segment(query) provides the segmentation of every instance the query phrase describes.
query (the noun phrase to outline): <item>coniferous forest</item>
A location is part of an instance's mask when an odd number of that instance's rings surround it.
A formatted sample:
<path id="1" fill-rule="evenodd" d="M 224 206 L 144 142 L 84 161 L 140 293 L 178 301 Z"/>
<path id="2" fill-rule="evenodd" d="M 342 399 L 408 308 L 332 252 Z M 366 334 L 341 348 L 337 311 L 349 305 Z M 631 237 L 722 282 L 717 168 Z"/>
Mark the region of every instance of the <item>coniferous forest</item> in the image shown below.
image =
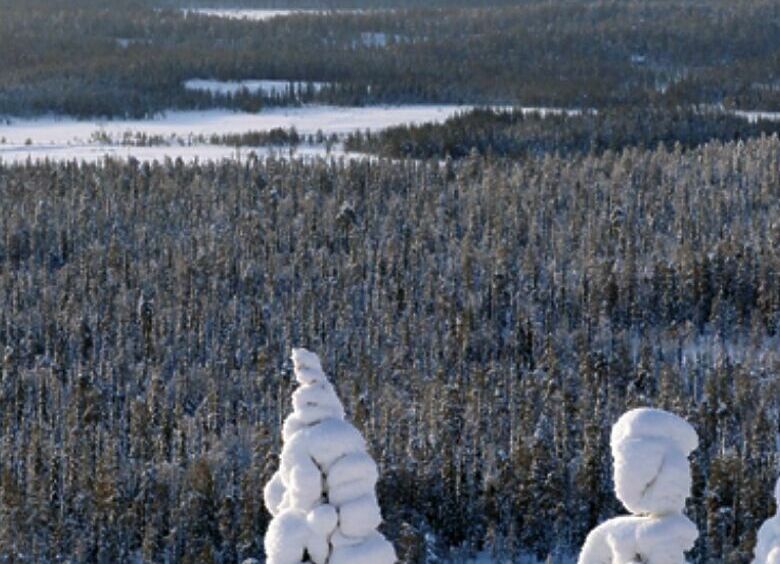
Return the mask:
<path id="1" fill-rule="evenodd" d="M 693 483 L 685 514 L 700 531 L 690 563 L 750 563 L 760 525 L 778 510 L 772 496 L 780 466 L 780 123 L 745 112 L 780 110 L 780 4 L 774 0 L 517 0 L 371 0 L 236 0 L 229 7 L 329 9 L 258 21 L 207 16 L 187 8 L 225 6 L 226 2 L 163 0 L 0 0 L 0 149 L 14 120 L 52 117 L 147 118 L 165 110 L 232 109 L 255 113 L 277 106 L 463 103 L 474 107 L 447 120 L 330 137 L 289 128 L 199 135 L 203 143 L 247 147 L 329 144 L 327 156 L 300 158 L 246 154 L 223 160 L 109 158 L 86 162 L 42 159 L 0 163 L 0 563 L 237 563 L 265 557 L 263 540 L 271 520 L 262 492 L 280 466 L 283 423 L 292 411 L 294 346 L 316 351 L 350 422 L 367 441 L 367 453 L 379 467 L 377 495 L 384 521 L 379 529 L 403 563 L 467 562 L 478 554 L 492 562 L 573 562 L 590 530 L 625 511 L 614 492 L 610 429 L 624 412 L 639 407 L 662 408 L 688 421 L 700 440 L 690 459 Z M 301 81 L 309 87 L 285 94 L 193 91 L 183 85 L 193 79 Z M 166 145 L 171 139 L 159 133 L 127 132 L 127 146 Z M 342 144 L 363 157 L 330 157 L 330 144 Z"/>
<path id="2" fill-rule="evenodd" d="M 620 510 L 610 484 L 608 428 L 627 407 L 649 405 L 670 409 L 692 422 L 702 440 L 693 457 L 694 489 L 689 512 L 701 531 L 695 562 L 746 562 L 759 524 L 770 512 L 777 457 L 780 296 L 780 141 L 766 137 L 744 143 L 712 143 L 695 150 L 631 150 L 594 156 L 489 162 L 475 158 L 446 163 L 253 161 L 185 166 L 182 162 L 30 165 L 0 168 L 0 341 L 2 345 L 0 549 L 14 561 L 128 561 L 137 553 L 146 561 L 229 562 L 259 554 L 267 519 L 260 493 L 277 464 L 279 425 L 290 405 L 289 347 L 301 343 L 319 350 L 348 412 L 367 439 L 380 468 L 379 495 L 386 522 L 383 528 L 405 562 L 423 562 L 453 546 L 529 551 L 540 557 L 575 552 L 589 529 Z"/>
<path id="3" fill-rule="evenodd" d="M 733 0 L 577 0 L 557 3 L 538 0 L 445 0 L 423 5 L 417 0 L 383 0 L 368 4 L 377 7 L 399 6 L 394 10 L 359 13 L 334 13 L 326 18 L 305 13 L 278 20 L 256 22 L 205 17 L 179 10 L 199 2 L 140 0 L 2 0 L 0 24 L 0 114 L 66 113 L 81 116 L 142 116 L 174 108 L 202 108 L 220 106 L 254 109 L 291 100 L 217 96 L 184 90 L 181 82 L 199 76 L 227 79 L 254 78 L 332 82 L 316 99 L 343 104 L 450 102 L 513 104 L 590 108 L 650 105 L 673 109 L 679 105 L 716 104 L 751 110 L 780 110 L 780 5 L 774 0 L 741 0 L 736 10 Z M 362 33 L 383 33 L 387 43 L 381 46 L 362 44 Z M 355 1 L 318 1 L 307 5 L 356 7 Z M 269 6 L 275 3 L 254 1 L 243 4 Z M 275 2 L 276 6 L 308 4 Z"/>

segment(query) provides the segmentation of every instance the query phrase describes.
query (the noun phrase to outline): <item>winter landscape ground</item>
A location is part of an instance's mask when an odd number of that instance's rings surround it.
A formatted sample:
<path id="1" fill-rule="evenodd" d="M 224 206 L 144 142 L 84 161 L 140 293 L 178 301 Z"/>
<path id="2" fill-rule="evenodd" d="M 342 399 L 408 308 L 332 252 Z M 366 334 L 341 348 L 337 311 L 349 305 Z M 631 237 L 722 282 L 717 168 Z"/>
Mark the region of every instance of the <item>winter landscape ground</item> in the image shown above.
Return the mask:
<path id="1" fill-rule="evenodd" d="M 569 0 L 0 0 L 0 562 L 358 564 L 422 563 L 527 564 L 779 564 L 780 552 L 780 6 L 775 0 Z"/>

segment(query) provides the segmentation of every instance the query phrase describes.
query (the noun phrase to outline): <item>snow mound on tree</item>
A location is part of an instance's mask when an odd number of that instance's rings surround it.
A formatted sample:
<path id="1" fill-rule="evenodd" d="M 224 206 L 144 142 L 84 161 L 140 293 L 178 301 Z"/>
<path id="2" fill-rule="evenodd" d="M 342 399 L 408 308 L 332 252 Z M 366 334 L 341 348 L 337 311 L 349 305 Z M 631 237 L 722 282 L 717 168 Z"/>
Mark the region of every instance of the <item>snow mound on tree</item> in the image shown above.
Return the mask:
<path id="1" fill-rule="evenodd" d="M 685 562 L 684 553 L 692 548 L 698 536 L 697 528 L 682 512 L 691 488 L 692 480 L 687 456 L 698 446 L 698 438 L 694 429 L 684 420 L 673 414 L 657 409 L 641 408 L 625 413 L 613 427 L 610 441 L 614 463 L 613 469 L 616 495 L 633 515 L 614 518 L 596 528 L 588 535 L 579 557 L 579 564 L 627 564 L 637 562 L 649 564 L 681 564 Z"/>
<path id="2" fill-rule="evenodd" d="M 393 547 L 376 529 L 383 520 L 374 490 L 379 476 L 376 464 L 368 454 L 366 442 L 356 428 L 344 420 L 344 409 L 326 375 L 316 354 L 303 349 L 294 349 L 292 357 L 296 381 L 301 385 L 293 395 L 293 412 L 285 421 L 283 428 L 283 446 L 280 468 L 264 488 L 265 504 L 274 517 L 265 538 L 266 552 L 269 564 L 295 564 L 307 557 L 317 564 L 391 564 L 397 561 Z"/>
<path id="3" fill-rule="evenodd" d="M 669 564 L 684 563 L 683 553 L 691 548 L 698 536 L 698 532 L 694 524 L 680 513 L 666 516 L 628 516 L 618 517 L 600 525 L 589 534 L 583 547 L 580 558 L 580 564 L 611 564 L 641 562 L 657 564 Z M 637 557 L 644 558 L 637 561 Z"/>
<path id="4" fill-rule="evenodd" d="M 613 426 L 610 442 L 614 460 L 615 489 L 618 498 L 632 514 L 662 514 L 682 511 L 691 488 L 691 478 L 688 457 L 698 446 L 698 437 L 694 430 L 686 421 L 675 415 L 658 409 L 643 408 L 628 412 Z"/>
<path id="5" fill-rule="evenodd" d="M 777 504 L 778 511 L 776 515 L 765 522 L 759 530 L 757 537 L 757 542 L 755 550 L 755 558 L 752 564 L 780 564 L 780 478 L 775 486 L 775 497 Z"/>

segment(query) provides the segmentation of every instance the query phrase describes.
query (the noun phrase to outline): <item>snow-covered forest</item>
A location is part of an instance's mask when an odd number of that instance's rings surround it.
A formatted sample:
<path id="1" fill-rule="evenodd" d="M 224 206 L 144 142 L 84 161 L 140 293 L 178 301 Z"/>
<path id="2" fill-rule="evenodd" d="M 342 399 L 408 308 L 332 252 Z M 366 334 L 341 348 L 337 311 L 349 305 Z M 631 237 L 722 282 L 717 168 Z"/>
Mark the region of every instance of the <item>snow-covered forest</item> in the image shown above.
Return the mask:
<path id="1" fill-rule="evenodd" d="M 761 524 L 775 511 L 772 493 L 777 478 L 780 351 L 780 141 L 775 137 L 688 150 L 634 150 L 581 157 L 491 161 L 476 157 L 456 162 L 306 162 L 273 160 L 195 164 L 73 163 L 0 166 L 0 343 L 3 353 L 0 398 L 0 551 L 21 561 L 226 562 L 261 556 L 270 514 L 264 509 L 263 488 L 279 468 L 283 420 L 291 411 L 295 385 L 289 353 L 299 343 L 319 352 L 349 420 L 363 436 L 380 472 L 376 490 L 384 521 L 381 528 L 403 562 L 433 562 L 481 552 L 509 562 L 519 553 L 555 560 L 577 552 L 591 529 L 626 510 L 614 495 L 609 429 L 627 409 L 643 406 L 663 408 L 689 421 L 700 439 L 691 456 L 691 495 L 685 511 L 700 533 L 689 558 L 692 562 L 748 562 Z"/>
<path id="2" fill-rule="evenodd" d="M 54 563 L 125 564 L 486 564 L 780 564 L 780 2 L 774 0 L 10 0 L 0 0 L 0 564 Z"/>
<path id="3" fill-rule="evenodd" d="M 82 116 L 142 117 L 170 109 L 198 109 L 228 106 L 253 111 L 265 106 L 300 102 L 300 96 L 216 95 L 186 88 L 192 79 L 269 80 L 330 84 L 323 90 L 307 92 L 303 99 L 347 105 L 386 103 L 456 103 L 593 108 L 656 105 L 665 109 L 698 104 L 720 104 L 746 110 L 779 110 L 780 6 L 776 0 L 740 0 L 737 10 L 733 0 L 573 0 L 562 2 L 535 0 L 216 0 L 210 5 L 237 5 L 279 8 L 284 5 L 322 8 L 393 5 L 409 9 L 333 13 L 327 17 L 306 13 L 262 21 L 213 17 L 181 10 L 206 3 L 202 0 L 3 0 L 0 22 L 0 114 L 61 113 Z"/>

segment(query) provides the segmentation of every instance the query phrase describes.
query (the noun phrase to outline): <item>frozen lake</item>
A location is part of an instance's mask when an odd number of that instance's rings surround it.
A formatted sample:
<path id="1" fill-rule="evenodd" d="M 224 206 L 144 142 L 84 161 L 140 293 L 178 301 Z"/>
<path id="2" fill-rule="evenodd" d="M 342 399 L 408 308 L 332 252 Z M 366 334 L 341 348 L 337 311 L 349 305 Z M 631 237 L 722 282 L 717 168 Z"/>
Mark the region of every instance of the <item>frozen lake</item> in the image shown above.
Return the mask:
<path id="1" fill-rule="evenodd" d="M 328 106 L 308 106 L 293 108 L 270 108 L 259 113 L 234 112 L 226 110 L 188 111 L 172 111 L 153 119 L 145 120 L 77 120 L 72 118 L 53 116 L 31 119 L 4 118 L 0 123 L 0 159 L 6 162 L 24 161 L 28 159 L 97 160 L 106 155 L 121 157 L 133 156 L 141 160 L 159 159 L 168 156 L 192 160 L 196 158 L 215 160 L 235 157 L 237 152 L 234 147 L 200 144 L 196 137 L 294 128 L 302 135 L 314 135 L 321 131 L 324 135 L 341 137 L 357 130 L 379 130 L 398 125 L 443 121 L 456 114 L 474 108 L 466 105 L 408 105 L 402 106 L 340 107 Z M 121 144 L 122 139 L 131 137 L 137 134 L 164 138 L 166 143 L 158 146 L 140 147 Z M 296 154 L 303 156 L 327 155 L 325 146 L 298 146 Z M 286 149 L 255 149 L 258 154 L 273 152 L 285 155 Z M 252 148 L 242 148 L 240 153 L 247 154 Z"/>

